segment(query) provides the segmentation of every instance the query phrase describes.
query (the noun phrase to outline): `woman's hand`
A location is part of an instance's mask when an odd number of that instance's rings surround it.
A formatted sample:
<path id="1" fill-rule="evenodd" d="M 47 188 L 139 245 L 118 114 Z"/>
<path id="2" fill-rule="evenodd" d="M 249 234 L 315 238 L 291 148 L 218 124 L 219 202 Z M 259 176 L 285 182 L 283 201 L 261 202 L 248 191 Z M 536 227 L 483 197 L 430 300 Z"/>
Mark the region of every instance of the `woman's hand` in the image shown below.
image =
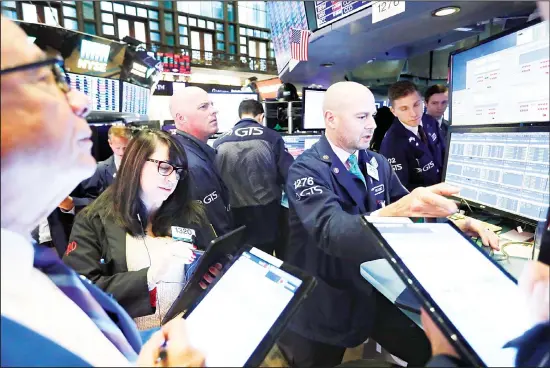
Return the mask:
<path id="1" fill-rule="evenodd" d="M 209 267 L 209 272 L 205 273 L 203 276 L 203 281 L 199 281 L 199 286 L 204 290 L 213 282 L 215 278 L 219 276 L 223 267 L 221 263 L 217 263 L 212 266 Z"/>
<path id="2" fill-rule="evenodd" d="M 180 267 L 183 269 L 184 265 L 193 263 L 196 257 L 193 251 L 194 247 L 192 244 L 181 241 L 172 240 L 167 251 L 163 253 L 162 259 L 158 262 L 153 263 L 149 268 L 147 274 L 148 284 L 150 289 L 156 284 L 163 279 L 170 270 Z"/>
<path id="3" fill-rule="evenodd" d="M 157 366 L 174 367 L 205 367 L 205 358 L 203 354 L 191 346 L 187 334 L 185 319 L 179 318 L 172 320 L 161 327 L 161 330 L 155 332 L 147 342 L 143 346 L 138 357 L 137 365 L 143 367 L 153 367 Z M 159 359 L 160 348 L 166 340 L 166 358 L 163 360 Z"/>

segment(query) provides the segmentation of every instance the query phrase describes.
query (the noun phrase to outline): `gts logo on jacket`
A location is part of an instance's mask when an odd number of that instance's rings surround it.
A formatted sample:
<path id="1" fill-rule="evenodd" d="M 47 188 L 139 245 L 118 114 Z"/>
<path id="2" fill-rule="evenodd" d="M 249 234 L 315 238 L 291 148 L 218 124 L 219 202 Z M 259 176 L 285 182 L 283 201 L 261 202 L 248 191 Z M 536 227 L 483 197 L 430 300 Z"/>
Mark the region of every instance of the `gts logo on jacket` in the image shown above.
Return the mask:
<path id="1" fill-rule="evenodd" d="M 258 127 L 247 127 L 243 128 L 239 128 L 234 131 L 234 135 L 239 136 L 237 137 L 255 136 L 259 136 L 263 134 L 264 132 L 262 128 Z"/>
<path id="2" fill-rule="evenodd" d="M 430 169 L 434 168 L 435 165 L 433 161 L 431 161 L 423 167 L 421 168 L 416 168 L 416 172 L 420 173 L 423 172 L 429 171 Z"/>
<path id="3" fill-rule="evenodd" d="M 202 203 L 207 204 L 209 204 L 218 198 L 217 192 L 215 191 L 204 197 L 204 200 L 203 198 Z"/>
<path id="4" fill-rule="evenodd" d="M 400 164 L 396 163 L 396 159 L 394 158 L 387 158 L 388 162 L 392 167 L 394 171 L 398 171 L 402 170 L 402 164 Z"/>

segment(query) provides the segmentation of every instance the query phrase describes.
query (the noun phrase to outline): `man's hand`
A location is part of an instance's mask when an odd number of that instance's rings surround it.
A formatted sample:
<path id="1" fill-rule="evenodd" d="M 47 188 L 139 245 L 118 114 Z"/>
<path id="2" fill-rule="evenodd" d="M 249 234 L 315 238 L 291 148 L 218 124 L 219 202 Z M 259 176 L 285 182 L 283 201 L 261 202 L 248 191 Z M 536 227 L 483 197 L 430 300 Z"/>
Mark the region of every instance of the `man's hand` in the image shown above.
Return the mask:
<path id="1" fill-rule="evenodd" d="M 144 367 L 164 366 L 171 367 L 205 367 L 205 358 L 203 354 L 197 350 L 191 347 L 187 334 L 185 319 L 174 319 L 162 326 L 160 330 L 154 333 L 148 341 L 143 346 L 138 357 L 137 365 Z M 158 362 L 159 349 L 166 340 L 166 348 L 167 356 L 165 362 Z"/>
<path id="2" fill-rule="evenodd" d="M 453 201 L 443 197 L 452 195 L 458 193 L 459 189 L 450 185 L 443 183 L 424 188 L 424 187 L 417 188 L 409 194 L 398 201 L 383 208 L 378 211 L 379 216 L 392 217 L 446 217 L 457 212 L 458 210 L 457 206 Z"/>
<path id="3" fill-rule="evenodd" d="M 60 203 L 58 207 L 64 211 L 67 212 L 71 211 L 74 207 L 74 203 L 72 198 L 69 196 L 68 196 Z"/>
<path id="4" fill-rule="evenodd" d="M 524 268 L 518 280 L 518 286 L 521 292 L 524 296 L 527 304 L 530 309 L 529 315 L 533 318 L 532 322 L 536 324 L 550 320 L 550 266 L 538 261 L 530 261 Z"/>
<path id="5" fill-rule="evenodd" d="M 421 320 L 424 331 L 427 337 L 430 342 L 432 350 L 432 356 L 441 355 L 446 355 L 451 356 L 457 358 L 461 358 L 457 352 L 430 317 L 426 311 L 422 307 L 421 312 Z"/>
<path id="6" fill-rule="evenodd" d="M 458 220 L 452 220 L 457 227 L 464 233 L 469 236 L 475 236 L 481 238 L 482 242 L 485 246 L 489 246 L 495 250 L 500 250 L 499 243 L 499 239 L 497 235 L 493 232 L 485 227 L 481 221 L 471 218 L 465 218 Z"/>

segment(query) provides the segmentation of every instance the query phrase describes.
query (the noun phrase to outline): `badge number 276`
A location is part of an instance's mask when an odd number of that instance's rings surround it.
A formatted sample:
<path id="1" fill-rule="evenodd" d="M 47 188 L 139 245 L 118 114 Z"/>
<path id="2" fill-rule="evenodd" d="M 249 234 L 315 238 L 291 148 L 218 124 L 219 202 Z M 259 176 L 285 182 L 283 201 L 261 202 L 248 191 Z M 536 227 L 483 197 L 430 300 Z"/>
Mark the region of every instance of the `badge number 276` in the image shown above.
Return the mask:
<path id="1" fill-rule="evenodd" d="M 308 185 L 306 186 L 310 186 L 314 185 L 314 182 L 312 177 L 305 177 L 307 178 L 302 178 L 295 181 L 294 184 L 295 190 L 299 188 Z"/>

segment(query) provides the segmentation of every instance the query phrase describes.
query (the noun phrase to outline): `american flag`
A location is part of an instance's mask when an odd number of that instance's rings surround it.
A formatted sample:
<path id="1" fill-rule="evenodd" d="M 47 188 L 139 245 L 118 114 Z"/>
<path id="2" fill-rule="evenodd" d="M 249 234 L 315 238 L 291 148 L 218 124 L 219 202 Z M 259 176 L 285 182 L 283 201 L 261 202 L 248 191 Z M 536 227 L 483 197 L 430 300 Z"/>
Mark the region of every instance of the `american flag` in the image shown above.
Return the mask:
<path id="1" fill-rule="evenodd" d="M 310 30 L 303 30 L 291 28 L 291 58 L 298 61 L 308 61 L 308 46 L 310 34 Z"/>

